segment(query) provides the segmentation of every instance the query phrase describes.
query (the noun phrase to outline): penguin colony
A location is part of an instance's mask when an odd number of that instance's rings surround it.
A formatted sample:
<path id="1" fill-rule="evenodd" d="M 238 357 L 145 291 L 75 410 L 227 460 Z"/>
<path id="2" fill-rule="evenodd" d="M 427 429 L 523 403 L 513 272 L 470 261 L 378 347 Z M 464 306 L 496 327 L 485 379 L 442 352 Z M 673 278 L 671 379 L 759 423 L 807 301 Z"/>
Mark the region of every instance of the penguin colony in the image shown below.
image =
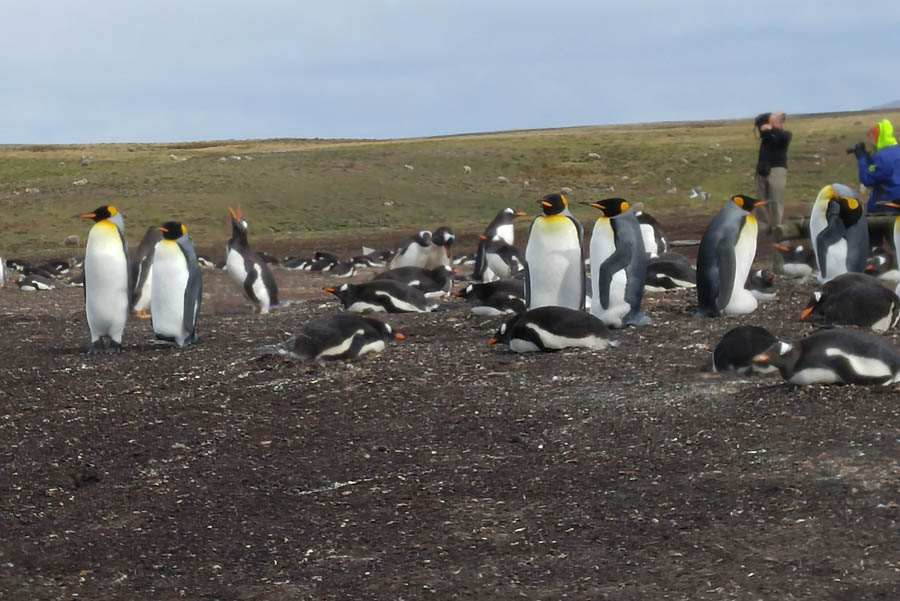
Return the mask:
<path id="1" fill-rule="evenodd" d="M 349 261 L 320 250 L 311 258 L 285 257 L 282 261 L 251 249 L 247 224 L 240 210 L 229 209 L 232 234 L 225 247 L 225 261 L 219 264 L 260 316 L 287 305 L 281 298 L 270 264 L 350 278 L 362 267 L 378 270 L 372 279 L 324 287 L 340 301 L 345 311 L 309 321 L 289 341 L 256 351 L 305 360 L 348 359 L 384 351 L 387 341 L 405 338 L 384 322 L 361 314 L 435 311 L 450 298 L 464 298 L 475 316 L 506 316 L 488 344 L 506 344 L 512 352 L 555 351 L 572 347 L 613 353 L 618 343 L 611 330 L 653 325 L 642 309 L 643 295 L 681 288 L 696 288 L 698 318 L 747 314 L 776 298 L 776 275 L 768 270 L 752 270 L 757 251 L 757 225 L 752 210 L 762 203 L 746 195 L 734 195 L 711 220 L 702 237 L 695 266 L 669 247 L 660 222 L 619 197 L 581 203 L 600 211 L 586 246 L 584 228 L 571 212 L 567 194 L 553 193 L 540 198 L 524 247 L 516 246 L 514 221 L 527 213 L 504 207 L 482 232 L 473 259 L 453 258 L 454 234 L 448 226 L 419 231 L 388 251 L 365 249 Z M 896 252 L 869 248 L 865 213 L 852 188 L 836 183 L 823 187 L 811 207 L 809 241 L 794 245 L 776 244 L 773 251 L 783 254 L 783 276 L 805 279 L 817 274 L 819 285 L 797 318 L 827 327 L 795 342 L 784 341 L 758 326 L 740 326 L 727 331 L 712 351 L 711 371 L 748 374 L 779 372 L 787 382 L 803 385 L 837 383 L 888 384 L 900 381 L 900 351 L 880 335 L 900 322 Z M 151 319 L 156 344 L 184 348 L 200 340 L 197 329 L 202 303 L 202 268 L 214 261 L 198 256 L 185 224 L 174 221 L 148 228 L 134 256 L 128 250 L 123 216 L 113 205 L 105 205 L 78 216 L 93 221 L 86 243 L 82 278 L 91 354 L 122 352 L 123 335 L 129 315 Z M 0 260 L 2 281 L 15 281 L 23 291 L 48 290 L 78 262 L 52 262 L 38 267 L 20 259 Z M 473 263 L 472 275 L 460 275 L 456 264 Z M 894 249 L 900 244 L 900 218 L 893 232 Z M 454 282 L 466 281 L 454 292 Z"/>

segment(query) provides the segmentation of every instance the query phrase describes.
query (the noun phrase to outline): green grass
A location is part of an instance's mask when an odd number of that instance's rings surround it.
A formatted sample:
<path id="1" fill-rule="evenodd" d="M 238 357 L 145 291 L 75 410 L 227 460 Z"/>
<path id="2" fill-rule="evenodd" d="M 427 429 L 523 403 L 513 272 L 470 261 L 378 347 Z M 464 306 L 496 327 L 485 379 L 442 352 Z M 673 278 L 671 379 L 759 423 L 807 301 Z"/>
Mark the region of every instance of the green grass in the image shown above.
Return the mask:
<path id="1" fill-rule="evenodd" d="M 61 241 L 69 234 L 79 234 L 83 241 L 90 225 L 71 217 L 105 203 L 115 204 L 126 216 L 129 241 L 135 245 L 147 227 L 173 218 L 185 222 L 199 246 L 218 246 L 228 238 L 227 207 L 240 205 L 251 227 L 251 240 L 256 244 L 279 240 L 313 239 L 319 236 L 450 225 L 459 231 L 478 230 L 502 207 L 511 206 L 534 213 L 538 196 L 571 186 L 573 202 L 619 195 L 661 216 L 677 212 L 713 214 L 732 193 L 755 193 L 752 176 L 758 146 L 750 120 L 685 123 L 665 123 L 504 132 L 433 138 L 389 140 L 305 140 L 295 139 L 189 142 L 174 144 L 120 144 L 0 147 L 0 219 L 5 231 L 0 253 L 32 256 L 59 254 Z M 873 113 L 791 116 L 786 125 L 795 134 L 789 155 L 788 214 L 804 214 L 821 186 L 837 181 L 857 186 L 855 163 L 843 150 L 862 138 L 870 123 L 883 116 L 898 121 L 900 110 Z M 700 185 L 713 196 L 706 203 L 688 199 L 689 188 Z M 587 223 L 595 216 L 594 210 L 576 205 L 572 211 Z M 82 156 L 92 157 L 86 168 L 79 165 Z M 71 183 L 83 177 L 89 183 L 78 187 Z M 601 159 L 588 159 L 589 151 L 601 154 Z M 508 177 L 510 184 L 497 183 L 500 175 Z M 462 165 L 471 165 L 472 174 L 464 174 Z M 231 156 L 253 157 L 235 161 Z M 665 193 L 674 185 L 676 194 Z"/>

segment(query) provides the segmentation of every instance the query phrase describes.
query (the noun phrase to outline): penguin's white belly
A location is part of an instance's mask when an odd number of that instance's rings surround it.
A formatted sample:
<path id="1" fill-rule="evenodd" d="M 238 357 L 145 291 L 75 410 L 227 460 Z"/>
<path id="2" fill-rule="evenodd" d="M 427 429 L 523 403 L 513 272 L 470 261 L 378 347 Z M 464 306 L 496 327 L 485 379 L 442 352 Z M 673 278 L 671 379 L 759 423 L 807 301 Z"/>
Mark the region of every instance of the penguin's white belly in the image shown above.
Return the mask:
<path id="1" fill-rule="evenodd" d="M 256 272 L 256 277 L 251 288 L 258 302 L 253 300 L 247 293 L 245 287 L 245 283 L 249 274 L 246 269 L 243 256 L 237 251 L 232 249 L 228 253 L 226 260 L 226 270 L 233 281 L 235 281 L 246 297 L 258 306 L 260 313 L 265 314 L 269 313 L 270 303 L 270 299 L 269 294 L 262 277 L 262 271 L 259 265 L 252 264 L 251 268 Z"/>
<path id="2" fill-rule="evenodd" d="M 133 309 L 136 311 L 145 311 L 150 309 L 151 303 L 152 280 L 153 272 L 152 264 L 150 265 L 144 283 L 138 291 Z"/>
<path id="3" fill-rule="evenodd" d="M 188 279 L 188 266 L 184 255 L 177 243 L 164 240 L 157 245 L 154 257 L 153 268 L 156 275 L 151 290 L 151 303 L 152 325 L 155 334 L 173 338 L 182 347 L 189 332 L 184 329 L 184 315 L 185 295 Z"/>
<path id="4" fill-rule="evenodd" d="M 496 227 L 496 235 L 498 236 L 508 244 L 513 246 L 514 240 L 514 226 L 511 224 L 507 224 Z"/>
<path id="5" fill-rule="evenodd" d="M 235 250 L 232 249 L 228 251 L 226 259 L 226 271 L 231 279 L 243 290 L 244 283 L 247 278 L 247 273 L 243 257 Z"/>
<path id="6" fill-rule="evenodd" d="M 810 239 L 818 268 L 821 273 L 825 257 L 820 257 L 818 245 L 816 242 L 818 236 L 827 225 L 825 214 L 825 205 L 817 201 L 814 205 L 810 215 L 810 221 L 809 225 Z"/>
<path id="7" fill-rule="evenodd" d="M 501 279 L 509 278 L 513 275 L 509 265 L 496 253 L 486 253 L 486 259 L 488 264 L 488 268 L 490 271 Z"/>
<path id="8" fill-rule="evenodd" d="M 646 253 L 647 253 L 649 257 L 654 258 L 658 256 L 658 252 L 656 239 L 654 229 L 650 224 L 640 224 L 640 229 Z"/>
<path id="9" fill-rule="evenodd" d="M 847 257 L 848 249 L 846 239 L 841 239 L 825 249 L 826 256 L 825 259 L 826 271 L 825 269 L 826 276 L 820 279 L 824 282 L 829 281 L 842 274 L 847 272 Z"/>
<path id="10" fill-rule="evenodd" d="M 545 306 L 561 306 L 579 310 L 583 303 L 583 259 L 577 230 L 573 222 L 566 217 L 543 217 L 534 225 L 526 250 L 526 262 L 528 266 L 530 295 L 529 300 L 529 309 Z"/>
<path id="11" fill-rule="evenodd" d="M 436 245 L 431 245 L 428 250 L 424 267 L 427 269 L 434 269 L 443 265 L 450 265 L 451 261 L 444 247 Z"/>
<path id="12" fill-rule="evenodd" d="M 84 264 L 86 314 L 92 337 L 92 342 L 96 342 L 101 336 L 108 336 L 116 342 L 121 344 L 122 334 L 127 319 L 130 294 L 127 260 L 118 230 L 114 224 L 106 222 L 98 222 L 89 233 Z"/>
<path id="13" fill-rule="evenodd" d="M 630 311 L 631 307 L 625 301 L 625 290 L 627 283 L 627 276 L 625 270 L 619 270 L 612 275 L 609 285 L 609 298 L 608 306 L 603 307 L 601 300 L 600 279 L 599 275 L 602 264 L 615 252 L 614 233 L 608 224 L 609 220 L 601 218 L 596 222 L 591 241 L 590 256 L 592 297 L 589 311 L 596 316 L 608 326 L 621 327 L 624 316 Z"/>
<path id="14" fill-rule="evenodd" d="M 428 249 L 416 243 L 412 243 L 402 254 L 397 254 L 391 263 L 390 268 L 393 269 L 400 267 L 412 266 L 425 268 L 428 258 Z"/>
<path id="15" fill-rule="evenodd" d="M 744 287 L 754 259 L 756 251 L 758 226 L 755 218 L 751 215 L 746 218 L 746 223 L 740 232 L 734 248 L 735 258 L 735 270 L 733 282 L 722 282 L 722 286 L 732 286 L 732 292 L 729 302 L 722 310 L 723 314 L 730 315 L 745 314 L 753 311 L 758 307 L 758 302 L 751 292 Z"/>

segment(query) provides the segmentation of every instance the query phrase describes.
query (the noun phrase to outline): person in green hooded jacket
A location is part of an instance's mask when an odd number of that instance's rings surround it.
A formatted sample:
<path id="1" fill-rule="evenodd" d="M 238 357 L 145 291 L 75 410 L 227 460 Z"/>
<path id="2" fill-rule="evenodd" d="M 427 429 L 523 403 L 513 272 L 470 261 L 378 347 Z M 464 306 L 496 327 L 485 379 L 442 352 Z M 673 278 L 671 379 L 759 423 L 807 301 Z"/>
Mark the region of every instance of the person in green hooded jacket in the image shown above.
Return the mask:
<path id="1" fill-rule="evenodd" d="M 862 141 L 851 149 L 857 159 L 860 183 L 872 189 L 866 206 L 867 213 L 897 213 L 899 210 L 880 204 L 886 202 L 900 202 L 900 149 L 894 136 L 892 123 L 887 119 L 882 119 L 867 132 L 867 140 L 874 147 L 874 151 L 870 156 L 866 151 L 865 145 Z"/>

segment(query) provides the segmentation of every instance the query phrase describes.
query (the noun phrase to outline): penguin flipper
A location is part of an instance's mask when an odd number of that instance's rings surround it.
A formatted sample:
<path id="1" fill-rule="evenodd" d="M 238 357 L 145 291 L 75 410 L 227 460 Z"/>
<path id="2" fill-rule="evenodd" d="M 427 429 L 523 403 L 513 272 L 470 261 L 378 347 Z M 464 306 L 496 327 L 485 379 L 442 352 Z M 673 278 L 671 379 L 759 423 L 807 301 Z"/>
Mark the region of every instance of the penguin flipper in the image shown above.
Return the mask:
<path id="1" fill-rule="evenodd" d="M 735 276 L 736 268 L 736 261 L 734 247 L 734 240 L 723 236 L 716 249 L 716 261 L 718 268 L 718 277 L 714 279 L 715 293 L 712 297 L 715 302 L 716 311 L 720 313 L 722 309 L 727 306 L 731 298 L 733 287 L 733 280 Z"/>
<path id="2" fill-rule="evenodd" d="M 568 217 L 572 222 L 577 230 L 580 250 L 580 257 L 578 267 L 580 271 L 580 287 L 579 300 L 580 298 L 579 310 L 585 310 L 586 292 L 585 254 L 584 235 L 584 231 L 582 226 L 578 220 L 572 215 L 568 215 Z"/>
<path id="3" fill-rule="evenodd" d="M 617 246 L 615 251 L 600 265 L 598 272 L 598 281 L 599 285 L 601 306 L 605 309 L 609 309 L 610 287 L 611 280 L 614 274 L 626 268 L 630 261 L 631 257 L 631 244 L 624 243 L 622 246 Z"/>
<path id="4" fill-rule="evenodd" d="M 815 243 L 816 247 L 816 255 L 821 264 L 819 266 L 822 278 L 829 277 L 826 272 L 827 264 L 827 249 L 844 237 L 846 231 L 838 213 L 831 210 L 831 204 L 836 205 L 836 203 L 830 203 L 828 211 L 828 223 L 816 237 Z"/>
<path id="5" fill-rule="evenodd" d="M 189 274 L 184 297 L 183 328 L 188 334 L 187 340 L 194 341 L 197 321 L 199 314 L 202 297 L 202 278 L 200 269 L 195 256 L 192 262 L 188 257 Z"/>
<path id="6" fill-rule="evenodd" d="M 262 278 L 263 282 L 266 288 L 269 293 L 271 306 L 278 306 L 280 303 L 277 284 L 273 274 L 265 262 L 261 260 Z"/>
<path id="7" fill-rule="evenodd" d="M 257 305 L 261 302 L 255 294 L 253 289 L 255 281 L 259 276 L 255 264 L 251 261 L 245 259 L 245 269 L 247 276 L 244 281 L 243 285 L 245 294 L 255 304 Z"/>

